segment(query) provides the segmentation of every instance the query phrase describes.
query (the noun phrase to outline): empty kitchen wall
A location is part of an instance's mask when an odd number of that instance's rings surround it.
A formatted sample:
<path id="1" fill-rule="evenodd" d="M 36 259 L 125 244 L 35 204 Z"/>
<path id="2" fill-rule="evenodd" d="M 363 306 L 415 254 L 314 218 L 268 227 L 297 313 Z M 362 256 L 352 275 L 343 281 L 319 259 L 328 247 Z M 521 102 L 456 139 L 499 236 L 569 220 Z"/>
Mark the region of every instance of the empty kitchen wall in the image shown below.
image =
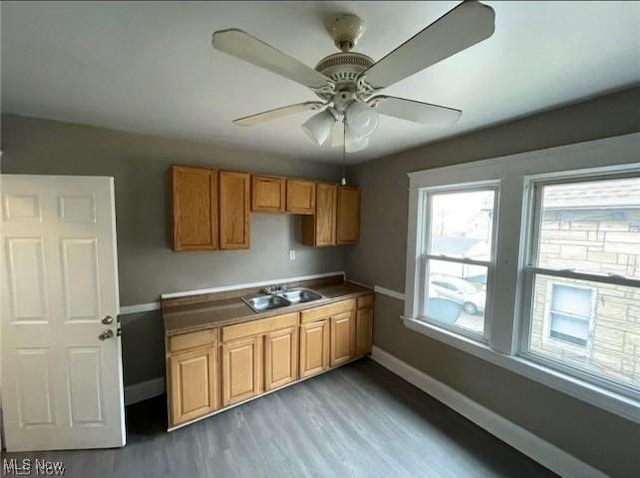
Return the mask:
<path id="1" fill-rule="evenodd" d="M 286 214 L 251 214 L 251 249 L 242 251 L 172 252 L 169 247 L 169 194 L 168 169 L 171 163 L 209 166 L 217 168 L 336 181 L 341 177 L 341 167 L 288 158 L 281 158 L 214 145 L 175 140 L 68 123 L 4 114 L 2 118 L 2 173 L 113 176 L 115 181 L 119 276 L 121 307 L 156 302 L 161 293 L 187 290 L 343 270 L 343 247 L 311 248 L 300 244 L 300 217 Z M 159 310 L 122 316 L 125 377 L 126 385 L 164 376 L 162 323 Z M 289 249 L 296 249 L 296 261 L 289 261 Z"/>
<path id="2" fill-rule="evenodd" d="M 358 165 L 349 168 L 350 179 L 362 187 L 361 238 L 359 245 L 345 251 L 345 263 L 348 275 L 355 280 L 404 293 L 407 232 L 408 172 L 512 154 L 640 131 L 640 88 L 635 88 L 564 107 Z M 640 425 L 631 422 L 437 341 L 405 328 L 400 319 L 403 309 L 403 301 L 377 294 L 375 307 L 374 344 L 508 419 L 612 476 L 637 476 L 640 471 L 638 448 L 640 441 Z"/>

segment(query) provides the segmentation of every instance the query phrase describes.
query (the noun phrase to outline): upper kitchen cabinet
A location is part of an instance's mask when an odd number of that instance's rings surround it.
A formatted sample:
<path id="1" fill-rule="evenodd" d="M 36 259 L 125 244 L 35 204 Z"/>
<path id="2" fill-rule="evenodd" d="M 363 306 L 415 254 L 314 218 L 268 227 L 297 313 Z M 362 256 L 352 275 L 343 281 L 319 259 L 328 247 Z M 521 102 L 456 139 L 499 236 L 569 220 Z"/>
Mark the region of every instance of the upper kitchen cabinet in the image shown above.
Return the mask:
<path id="1" fill-rule="evenodd" d="M 286 196 L 286 192 L 285 187 L 286 183 L 284 178 L 267 176 L 254 176 L 252 178 L 252 196 L 251 210 L 254 212 L 277 212 L 275 213 L 285 212 L 286 206 L 285 202 Z"/>
<path id="2" fill-rule="evenodd" d="M 302 243 L 306 245 L 315 246 L 327 246 L 336 245 L 337 190 L 337 185 L 324 183 L 316 183 L 316 212 L 314 216 L 304 216 L 302 219 Z"/>
<path id="3" fill-rule="evenodd" d="M 316 196 L 315 192 L 316 186 L 315 182 L 306 180 L 296 179 L 286 179 L 286 211 L 290 213 L 299 214 L 304 214 L 313 215 L 315 212 L 315 202 Z"/>
<path id="4" fill-rule="evenodd" d="M 360 191 L 358 187 L 354 186 L 338 186 L 337 197 L 337 231 L 336 236 L 338 245 L 346 245 L 355 244 L 359 241 L 360 218 Z"/>
<path id="5" fill-rule="evenodd" d="M 250 244 L 250 206 L 251 176 L 247 173 L 224 171 L 219 172 L 219 197 L 220 219 L 220 249 L 248 249 Z"/>
<path id="6" fill-rule="evenodd" d="M 171 230 L 172 247 L 174 251 L 208 250 L 218 249 L 218 172 L 214 169 L 174 165 L 170 168 L 171 194 Z"/>

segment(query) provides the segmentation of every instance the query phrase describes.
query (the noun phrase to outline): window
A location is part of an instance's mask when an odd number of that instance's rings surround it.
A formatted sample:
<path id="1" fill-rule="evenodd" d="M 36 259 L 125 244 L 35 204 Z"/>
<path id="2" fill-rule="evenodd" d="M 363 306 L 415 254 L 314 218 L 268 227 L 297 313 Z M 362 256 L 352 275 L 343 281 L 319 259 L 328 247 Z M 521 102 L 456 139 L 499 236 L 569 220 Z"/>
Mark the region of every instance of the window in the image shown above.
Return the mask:
<path id="1" fill-rule="evenodd" d="M 640 234 L 634 226 L 640 217 L 640 177 L 620 177 L 613 179 L 579 178 L 534 182 L 532 200 L 533 222 L 530 232 L 527 289 L 531 294 L 530 307 L 526 310 L 524 319 L 526 323 L 523 350 L 524 355 L 557 368 L 568 370 L 623 392 L 640 391 Z"/>
<path id="2" fill-rule="evenodd" d="M 495 211 L 496 187 L 475 188 L 466 186 L 461 189 L 448 189 L 444 191 L 426 191 L 424 204 L 426 209 L 424 252 L 423 257 L 424 262 L 425 278 L 422 288 L 424 293 L 423 318 L 442 326 L 460 330 L 475 335 L 484 335 L 485 327 L 485 312 L 487 308 L 487 282 L 492 264 L 492 251 Z"/>
<path id="3" fill-rule="evenodd" d="M 408 231 L 403 319 L 405 327 L 640 424 L 640 165 L 638 157 L 639 132 L 628 135 L 409 173 Z"/>
<path id="4" fill-rule="evenodd" d="M 584 347 L 588 345 L 590 337 L 590 326 L 594 308 L 592 289 L 578 287 L 570 285 L 550 282 L 550 302 L 549 311 L 546 315 L 548 327 L 548 337 L 559 341 Z"/>

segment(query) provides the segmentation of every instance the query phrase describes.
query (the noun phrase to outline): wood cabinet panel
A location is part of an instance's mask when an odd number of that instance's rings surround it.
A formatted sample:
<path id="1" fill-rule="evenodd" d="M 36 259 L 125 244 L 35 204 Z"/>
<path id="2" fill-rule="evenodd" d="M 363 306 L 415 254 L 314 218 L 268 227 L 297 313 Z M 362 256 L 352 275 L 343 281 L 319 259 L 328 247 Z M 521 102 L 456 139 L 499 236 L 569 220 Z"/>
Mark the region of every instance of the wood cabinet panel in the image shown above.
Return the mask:
<path id="1" fill-rule="evenodd" d="M 209 414 L 219 408 L 219 403 L 217 361 L 216 347 L 206 347 L 169 356 L 168 361 L 169 376 L 170 380 L 168 391 L 170 399 L 170 425 L 173 426 Z"/>
<path id="2" fill-rule="evenodd" d="M 298 351 L 297 326 L 265 334 L 265 390 L 271 390 L 283 386 L 296 380 L 298 373 Z"/>
<path id="3" fill-rule="evenodd" d="M 350 186 L 338 186 L 338 193 L 337 222 L 337 244 L 342 245 L 356 244 L 359 240 L 360 218 L 360 191 L 358 187 Z"/>
<path id="4" fill-rule="evenodd" d="M 168 346 L 169 352 L 175 352 L 208 345 L 215 345 L 217 338 L 217 329 L 209 329 L 205 330 L 171 336 L 168 339 Z"/>
<path id="5" fill-rule="evenodd" d="M 310 323 L 300 325 L 300 345 L 299 378 L 307 377 L 321 372 L 329 368 L 330 364 L 330 319 L 325 319 Z"/>
<path id="6" fill-rule="evenodd" d="M 337 202 L 337 185 L 322 183 L 316 183 L 316 210 L 315 215 L 302 217 L 302 240 L 303 244 L 309 245 L 317 247 L 336 245 L 336 224 Z"/>
<path id="7" fill-rule="evenodd" d="M 262 346 L 264 338 L 261 336 L 251 337 L 222 344 L 222 405 L 227 406 L 248 399 L 261 393 L 263 389 L 263 365 Z"/>
<path id="8" fill-rule="evenodd" d="M 174 165 L 170 168 L 171 196 L 171 231 L 172 247 L 174 251 L 205 250 L 218 249 L 218 172 L 213 169 Z"/>
<path id="9" fill-rule="evenodd" d="M 220 236 L 220 249 L 245 249 L 249 248 L 250 242 L 250 175 L 246 173 L 223 171 L 219 173 Z"/>
<path id="10" fill-rule="evenodd" d="M 332 367 L 339 365 L 350 360 L 355 357 L 355 334 L 356 330 L 355 317 L 355 311 L 350 311 L 335 315 L 331 317 L 331 358 L 330 363 Z"/>
<path id="11" fill-rule="evenodd" d="M 286 211 L 295 214 L 307 214 L 311 215 L 315 214 L 315 201 L 316 197 L 315 190 L 316 185 L 315 182 L 301 179 L 286 179 Z"/>
<path id="12" fill-rule="evenodd" d="M 284 212 L 286 208 L 286 196 L 285 179 L 280 177 L 260 176 L 252 176 L 252 190 L 251 194 L 252 202 L 252 211 L 257 212 Z"/>
<path id="13" fill-rule="evenodd" d="M 301 312 L 301 322 L 306 323 L 329 317 L 344 312 L 355 310 L 356 306 L 356 299 L 349 299 L 347 300 L 341 301 L 331 304 L 314 308 L 309 310 L 305 310 Z"/>
<path id="14" fill-rule="evenodd" d="M 278 316 L 222 327 L 222 340 L 226 342 L 232 340 L 244 337 L 257 335 L 295 326 L 298 324 L 298 312 L 286 314 Z"/>
<path id="15" fill-rule="evenodd" d="M 369 306 L 364 308 L 358 308 L 356 315 L 356 356 L 362 356 L 366 355 L 371 352 L 373 339 L 373 309 Z"/>

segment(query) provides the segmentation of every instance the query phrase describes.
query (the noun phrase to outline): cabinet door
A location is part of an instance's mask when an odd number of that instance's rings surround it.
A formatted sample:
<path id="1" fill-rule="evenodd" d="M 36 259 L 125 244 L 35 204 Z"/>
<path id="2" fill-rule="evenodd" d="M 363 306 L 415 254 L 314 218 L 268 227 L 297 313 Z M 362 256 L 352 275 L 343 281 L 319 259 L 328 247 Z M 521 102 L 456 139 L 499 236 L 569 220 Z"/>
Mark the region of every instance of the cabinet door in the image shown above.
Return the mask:
<path id="1" fill-rule="evenodd" d="M 257 212 L 285 212 L 285 200 L 286 195 L 285 186 L 285 178 L 259 176 L 252 176 L 252 211 Z"/>
<path id="2" fill-rule="evenodd" d="M 316 183 L 316 212 L 314 216 L 304 216 L 302 219 L 302 241 L 304 244 L 318 247 L 336 245 L 336 223 L 337 201 L 337 185 L 322 183 Z"/>
<path id="3" fill-rule="evenodd" d="M 298 348 L 297 331 L 297 327 L 292 327 L 287 329 L 271 332 L 265 335 L 265 390 L 271 390 L 297 380 L 297 352 Z"/>
<path id="4" fill-rule="evenodd" d="M 330 362 L 330 323 L 329 319 L 300 325 L 300 355 L 299 376 L 302 378 L 316 374 L 329 368 Z"/>
<path id="5" fill-rule="evenodd" d="M 355 357 L 355 315 L 353 311 L 349 311 L 334 315 L 331 319 L 331 367 L 336 366 L 348 361 Z"/>
<path id="6" fill-rule="evenodd" d="M 361 308 L 357 310 L 356 323 L 356 356 L 363 356 L 371 352 L 372 344 L 373 308 L 367 307 L 365 308 Z"/>
<path id="7" fill-rule="evenodd" d="M 263 389 L 262 384 L 263 375 L 262 374 L 263 366 L 262 351 L 263 335 L 252 337 L 222 344 L 222 402 L 224 407 L 250 398 L 261 393 Z"/>
<path id="8" fill-rule="evenodd" d="M 306 214 L 313 215 L 315 212 L 315 182 L 311 181 L 294 179 L 287 179 L 286 184 L 287 189 L 286 198 L 286 210 L 291 213 L 298 214 Z"/>
<path id="9" fill-rule="evenodd" d="M 250 207 L 250 175 L 245 173 L 221 171 L 219 184 L 220 210 L 220 249 L 248 249 L 250 242 L 250 221 L 249 217 Z"/>
<path id="10" fill-rule="evenodd" d="M 211 169 L 173 165 L 170 170 L 171 190 L 171 229 L 172 247 L 174 251 L 203 250 L 218 249 L 218 171 Z"/>
<path id="11" fill-rule="evenodd" d="M 360 219 L 360 191 L 358 187 L 348 186 L 338 186 L 338 193 L 337 224 L 337 244 L 347 245 L 357 243 L 359 239 Z"/>
<path id="12" fill-rule="evenodd" d="M 208 347 L 171 355 L 168 360 L 170 382 L 168 388 L 170 399 L 170 425 L 173 426 L 208 414 L 219 408 L 219 399 L 217 361 L 216 347 Z"/>

